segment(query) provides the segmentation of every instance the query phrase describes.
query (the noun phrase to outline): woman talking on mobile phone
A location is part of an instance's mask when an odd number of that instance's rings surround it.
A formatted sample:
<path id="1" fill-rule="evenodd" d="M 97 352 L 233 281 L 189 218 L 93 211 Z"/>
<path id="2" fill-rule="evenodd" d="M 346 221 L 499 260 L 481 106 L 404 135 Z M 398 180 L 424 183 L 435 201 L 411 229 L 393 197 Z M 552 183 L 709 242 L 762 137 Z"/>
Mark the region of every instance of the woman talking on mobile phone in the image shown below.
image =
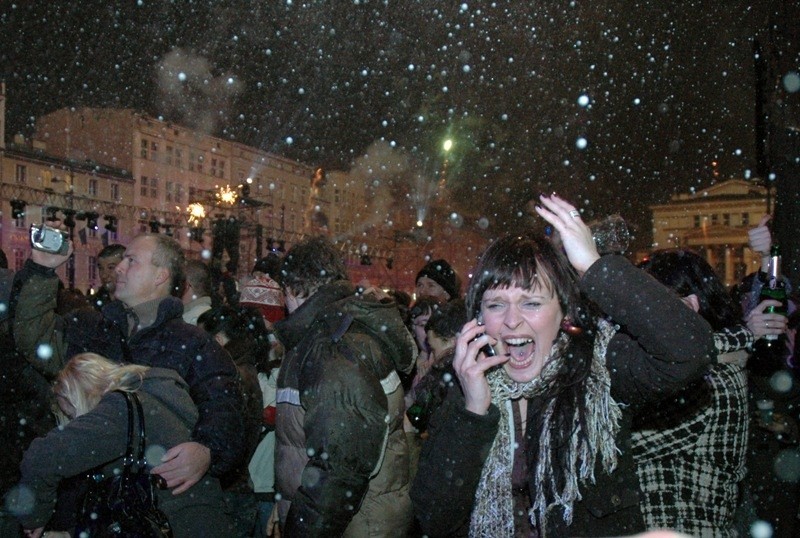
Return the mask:
<path id="1" fill-rule="evenodd" d="M 599 256 L 589 229 L 573 206 L 554 195 L 541 197 L 536 210 L 561 236 L 563 253 L 548 240 L 532 235 L 502 237 L 488 248 L 475 270 L 467 292 L 468 321 L 457 338 L 454 367 L 461 390 L 451 390 L 444 405 L 434 414 L 412 491 L 415 513 L 424 532 L 431 536 L 610 536 L 636 533 L 646 529 L 639 506 L 639 486 L 630 450 L 630 427 L 633 416 L 646 404 L 667 397 L 704 373 L 715 349 L 709 324 L 681 303 L 678 297 L 619 255 Z M 480 349 L 490 343 L 497 355 L 488 357 Z"/>

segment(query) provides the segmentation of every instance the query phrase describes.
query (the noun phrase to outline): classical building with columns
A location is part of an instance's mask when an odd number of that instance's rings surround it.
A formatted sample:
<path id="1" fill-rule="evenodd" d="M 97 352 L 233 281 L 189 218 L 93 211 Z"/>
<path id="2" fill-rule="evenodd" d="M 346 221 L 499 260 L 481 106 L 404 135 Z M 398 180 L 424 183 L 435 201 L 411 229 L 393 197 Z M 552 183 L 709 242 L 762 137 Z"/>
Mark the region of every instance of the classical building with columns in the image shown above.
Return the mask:
<path id="1" fill-rule="evenodd" d="M 653 250 L 677 247 L 691 249 L 703 255 L 728 287 L 736 284 L 748 273 L 758 270 L 761 262 L 760 256 L 749 250 L 747 230 L 756 225 L 767 211 L 768 203 L 768 193 L 766 188 L 741 179 L 731 179 L 691 193 L 674 195 L 668 203 L 650 206 L 653 218 Z"/>

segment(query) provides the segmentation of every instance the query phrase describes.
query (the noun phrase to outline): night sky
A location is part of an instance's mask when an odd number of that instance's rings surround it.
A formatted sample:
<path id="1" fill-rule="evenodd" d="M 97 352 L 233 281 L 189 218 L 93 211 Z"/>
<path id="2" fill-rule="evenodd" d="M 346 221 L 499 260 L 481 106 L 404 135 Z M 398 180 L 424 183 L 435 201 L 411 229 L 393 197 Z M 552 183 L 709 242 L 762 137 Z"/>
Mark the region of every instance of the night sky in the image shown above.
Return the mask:
<path id="1" fill-rule="evenodd" d="M 490 219 L 492 232 L 502 233 L 529 222 L 519 214 L 536 192 L 556 190 L 582 206 L 588 219 L 618 211 L 633 224 L 640 245 L 650 239 L 648 204 L 665 202 L 671 194 L 709 186 L 714 177 L 711 162 L 718 161 L 718 180 L 741 176 L 754 166 L 755 89 L 751 38 L 766 25 L 766 2 L 682 2 L 607 0 L 587 2 L 543 1 L 530 8 L 517 0 L 489 2 L 399 1 L 308 2 L 294 1 L 163 1 L 115 2 L 83 0 L 79 2 L 23 1 L 2 3 L 0 51 L 7 88 L 7 138 L 19 131 L 31 135 L 34 117 L 65 106 L 126 106 L 315 165 L 343 169 L 355 166 L 395 193 L 414 195 L 416 181 L 436 182 L 443 158 L 441 142 L 450 136 L 456 145 L 448 157 L 447 181 L 454 211 Z"/>

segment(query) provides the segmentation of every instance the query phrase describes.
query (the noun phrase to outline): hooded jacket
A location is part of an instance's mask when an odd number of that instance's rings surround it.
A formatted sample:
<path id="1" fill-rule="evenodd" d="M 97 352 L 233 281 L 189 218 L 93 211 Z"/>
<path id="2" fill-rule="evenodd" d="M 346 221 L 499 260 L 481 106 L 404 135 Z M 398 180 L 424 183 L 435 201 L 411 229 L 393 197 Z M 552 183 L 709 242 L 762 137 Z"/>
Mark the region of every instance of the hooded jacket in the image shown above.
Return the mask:
<path id="1" fill-rule="evenodd" d="M 281 496 L 279 509 L 286 536 L 404 536 L 412 516 L 409 496 L 408 449 L 402 427 L 404 405 L 403 392 L 397 371 L 409 372 L 413 364 L 415 345 L 394 303 L 382 303 L 358 294 L 351 282 L 339 281 L 323 286 L 286 319 L 276 324 L 275 331 L 287 350 L 277 382 L 276 451 L 276 490 Z"/>

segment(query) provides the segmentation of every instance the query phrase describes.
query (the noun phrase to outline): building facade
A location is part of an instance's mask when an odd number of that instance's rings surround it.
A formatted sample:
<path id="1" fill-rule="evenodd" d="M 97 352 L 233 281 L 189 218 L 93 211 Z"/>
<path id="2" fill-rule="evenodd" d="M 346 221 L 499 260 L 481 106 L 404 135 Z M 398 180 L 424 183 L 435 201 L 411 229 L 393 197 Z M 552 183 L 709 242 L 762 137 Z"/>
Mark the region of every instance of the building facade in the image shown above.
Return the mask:
<path id="1" fill-rule="evenodd" d="M 734 179 L 692 193 L 675 195 L 665 204 L 650 206 L 653 218 L 653 249 L 676 248 L 687 248 L 700 252 L 728 286 L 736 285 L 746 274 L 760 269 L 761 257 L 749 249 L 747 231 L 757 225 L 762 216 L 767 213 L 767 188 L 742 180 Z"/>
<path id="2" fill-rule="evenodd" d="M 46 146 L 41 143 L 31 144 L 16 136 L 14 143 L 0 145 L 0 246 L 8 257 L 10 269 L 19 270 L 30 255 L 30 228 L 32 224 L 40 225 L 49 219 L 58 218 L 67 224 L 73 239 L 75 256 L 59 270 L 59 275 L 66 284 L 86 292 L 100 285 L 96 262 L 97 254 L 106 244 L 130 241 L 131 234 L 119 226 L 124 222 L 130 222 L 136 211 L 133 201 L 134 179 L 128 172 L 92 162 L 62 159 L 48 155 Z"/>
<path id="3" fill-rule="evenodd" d="M 363 202 L 364 187 L 347 181 L 330 185 L 323 170 L 232 141 L 221 139 L 153 118 L 132 110 L 81 108 L 58 110 L 37 120 L 36 139 L 44 141 L 51 153 L 62 158 L 91 160 L 128 171 L 134 182 L 133 204 L 140 209 L 138 215 L 124 226 L 133 234 L 149 230 L 169 233 L 178 239 L 191 258 L 207 258 L 210 251 L 216 260 L 220 250 L 214 245 L 221 229 L 230 235 L 229 245 L 238 244 L 238 267 L 229 266 L 234 254 L 223 248 L 220 263 L 240 276 L 249 271 L 256 259 L 271 249 L 283 251 L 309 233 L 335 233 L 331 225 L 347 232 L 355 219 L 358 205 Z M 201 206 L 205 216 L 189 219 L 189 211 L 192 204 Z"/>
<path id="4" fill-rule="evenodd" d="M 21 266 L 30 254 L 29 225 L 47 218 L 55 207 L 59 218 L 65 218 L 64 209 L 77 219 L 72 229 L 76 245 L 74 264 L 60 270 L 65 284 L 89 292 L 100 285 L 95 267 L 97 254 L 106 243 L 126 243 L 142 232 L 166 233 L 177 239 L 190 259 L 203 259 L 242 278 L 248 273 L 256 259 L 270 250 L 285 251 L 308 234 L 328 234 L 343 254 L 353 281 L 413 292 L 415 274 L 428 260 L 441 257 L 450 261 L 465 281 L 486 240 L 474 224 L 454 224 L 444 202 L 437 194 L 432 201 L 424 227 L 417 224 L 418 212 L 410 196 L 392 195 L 373 189 L 376 179 L 340 171 L 326 171 L 236 142 L 220 139 L 128 109 L 64 108 L 38 118 L 33 141 L 14 138 L 14 143 L 2 148 L 0 171 L 0 245 L 8 252 L 12 268 Z M 11 201 L 25 203 L 24 219 L 14 218 Z"/>
<path id="5" fill-rule="evenodd" d="M 0 246 L 6 251 L 12 268 L 20 268 L 30 253 L 29 225 L 54 216 L 72 223 L 76 255 L 69 267 L 61 269 L 64 282 L 86 292 L 99 286 L 95 265 L 97 253 L 106 243 L 125 243 L 141 232 L 167 233 L 178 239 L 190 259 L 219 258 L 220 265 L 241 276 L 248 272 L 257 258 L 269 250 L 284 251 L 307 234 L 323 233 L 343 237 L 353 234 L 365 202 L 365 186 L 343 173 L 331 174 L 330 181 L 323 170 L 235 142 L 219 139 L 127 109 L 71 108 L 59 110 L 37 119 L 35 136 L 31 142 L 17 135 L 11 144 L 0 139 Z M 229 239 L 226 244 L 216 244 L 214 231 L 224 230 Z M 0 105 L 0 131 L 4 125 L 5 107 Z M 231 267 L 232 258 L 238 258 L 237 267 Z"/>

